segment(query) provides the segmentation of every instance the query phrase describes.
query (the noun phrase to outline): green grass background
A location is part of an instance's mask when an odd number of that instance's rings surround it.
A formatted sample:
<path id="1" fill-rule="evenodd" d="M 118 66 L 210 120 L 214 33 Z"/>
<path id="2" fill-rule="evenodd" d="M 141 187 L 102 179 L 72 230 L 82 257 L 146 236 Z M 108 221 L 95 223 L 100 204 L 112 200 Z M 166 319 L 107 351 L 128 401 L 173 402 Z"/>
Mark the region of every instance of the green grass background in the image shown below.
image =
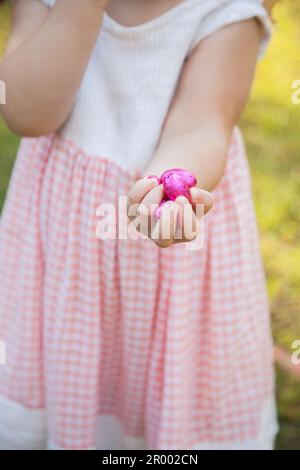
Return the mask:
<path id="1" fill-rule="evenodd" d="M 259 63 L 256 80 L 252 96 L 242 120 L 241 124 L 246 140 L 252 173 L 256 207 L 261 234 L 261 245 L 266 267 L 271 304 L 273 332 L 276 342 L 291 352 L 291 343 L 296 339 L 300 339 L 300 175 L 300 105 L 291 104 L 292 82 L 300 78 L 300 1 L 284 0 L 275 9 L 276 26 L 273 41 L 264 60 Z M 277 442 L 277 449 L 300 449 L 300 381 L 279 370 L 277 370 L 277 389 L 280 424 L 280 431 Z M 0 118 L 0 210 L 4 200 L 19 140 L 9 132 Z M 5 5 L 0 8 L 0 55 L 3 49 L 9 26 L 9 7 Z"/>

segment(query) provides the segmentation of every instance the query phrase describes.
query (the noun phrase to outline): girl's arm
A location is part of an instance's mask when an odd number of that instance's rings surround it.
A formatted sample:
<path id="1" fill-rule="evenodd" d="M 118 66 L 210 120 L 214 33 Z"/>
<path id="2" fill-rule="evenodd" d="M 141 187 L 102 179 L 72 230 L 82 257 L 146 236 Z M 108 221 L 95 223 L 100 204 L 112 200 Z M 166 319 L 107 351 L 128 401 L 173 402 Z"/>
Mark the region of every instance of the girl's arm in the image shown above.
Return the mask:
<path id="1" fill-rule="evenodd" d="M 198 177 L 199 186 L 209 191 L 215 188 L 223 174 L 226 163 L 229 145 L 234 127 L 238 122 L 248 97 L 254 73 L 260 40 L 260 31 L 257 21 L 253 19 L 231 25 L 224 28 L 201 42 L 189 58 L 184 68 L 177 92 L 175 96 L 165 123 L 158 148 L 145 174 L 160 174 L 165 170 L 171 167 L 182 167 L 188 169 Z"/>
<path id="2" fill-rule="evenodd" d="M 7 124 L 13 132 L 25 136 L 36 136 L 48 134 L 57 129 L 66 119 L 73 105 L 74 98 L 82 79 L 98 35 L 102 20 L 103 10 L 109 0 L 57 0 L 55 5 L 50 11 L 38 0 L 14 0 L 12 31 L 3 61 L 0 65 L 0 79 L 6 83 L 7 93 L 6 104 L 1 106 L 0 110 Z"/>
<path id="3" fill-rule="evenodd" d="M 184 66 L 177 90 L 164 125 L 160 141 L 154 156 L 145 170 L 146 175 L 153 174 L 158 176 L 167 169 L 177 167 L 186 169 L 197 175 L 199 189 L 191 189 L 191 203 L 196 204 L 204 204 L 206 212 L 212 207 L 212 199 L 208 191 L 212 191 L 223 176 L 233 129 L 237 123 L 247 101 L 255 69 L 261 35 L 260 26 L 255 18 L 225 27 L 201 42 L 194 50 Z M 142 209 L 137 213 L 146 218 L 146 211 L 153 204 L 159 204 L 163 196 L 162 188 L 153 180 L 138 180 L 128 195 L 128 214 L 134 214 L 133 207 L 140 203 Z M 164 247 L 174 243 L 174 233 L 166 240 L 159 237 L 154 240 L 159 246 Z M 159 232 L 156 226 L 155 234 L 163 232 L 164 218 L 161 216 Z M 195 221 L 181 221 L 181 225 L 187 224 L 191 228 Z M 191 233 L 191 236 L 183 237 L 182 242 L 191 239 L 196 235 Z M 180 205 L 185 202 L 180 198 Z M 156 225 L 152 219 L 152 226 Z M 149 236 L 153 238 L 153 231 Z"/>

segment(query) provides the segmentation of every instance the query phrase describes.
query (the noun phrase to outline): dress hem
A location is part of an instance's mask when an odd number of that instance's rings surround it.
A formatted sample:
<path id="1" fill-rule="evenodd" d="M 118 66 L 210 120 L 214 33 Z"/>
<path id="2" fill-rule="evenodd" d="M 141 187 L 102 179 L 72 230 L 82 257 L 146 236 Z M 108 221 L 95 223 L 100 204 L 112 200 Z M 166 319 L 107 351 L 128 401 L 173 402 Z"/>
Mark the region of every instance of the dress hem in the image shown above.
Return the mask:
<path id="1" fill-rule="evenodd" d="M 47 431 L 46 424 L 47 414 L 45 409 L 30 409 L 25 407 L 20 404 L 0 395 L 0 450 L 71 450 L 57 445 L 53 442 L 47 441 L 46 437 Z M 175 449 L 178 450 L 273 450 L 275 438 L 278 431 L 278 424 L 276 419 L 274 397 L 270 395 L 267 399 L 261 421 L 261 426 L 258 434 L 256 438 L 241 441 L 227 442 L 215 442 L 205 441 L 196 443 L 185 449 Z M 96 447 L 87 447 L 80 450 L 115 450 L 120 449 L 120 440 L 122 440 L 124 450 L 147 450 L 146 442 L 143 437 L 134 437 L 125 434 L 121 435 L 121 425 L 117 418 L 111 414 L 101 414 L 98 419 L 99 425 L 98 440 L 116 439 L 110 443 L 114 445 L 99 445 Z M 104 428 L 106 436 L 100 435 L 100 427 Z"/>

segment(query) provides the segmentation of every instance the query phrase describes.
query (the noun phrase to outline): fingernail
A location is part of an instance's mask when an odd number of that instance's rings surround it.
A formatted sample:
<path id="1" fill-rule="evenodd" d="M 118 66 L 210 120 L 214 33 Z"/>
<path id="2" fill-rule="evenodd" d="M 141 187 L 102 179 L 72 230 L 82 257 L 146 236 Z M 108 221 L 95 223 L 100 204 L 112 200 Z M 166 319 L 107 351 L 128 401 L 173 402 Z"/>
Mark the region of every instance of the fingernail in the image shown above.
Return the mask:
<path id="1" fill-rule="evenodd" d="M 188 199 L 184 196 L 178 196 L 175 201 L 176 202 L 182 203 L 184 204 L 189 203 Z"/>
<path id="2" fill-rule="evenodd" d="M 191 191 L 191 193 L 193 200 L 198 199 L 204 204 L 211 205 L 213 201 L 212 200 L 212 195 L 208 191 L 197 188 L 193 188 L 189 191 Z"/>
<path id="3" fill-rule="evenodd" d="M 144 179 L 148 179 L 155 180 L 158 185 L 160 182 L 159 178 L 155 175 L 148 175 L 143 178 Z"/>
<path id="4" fill-rule="evenodd" d="M 202 198 L 203 191 L 201 189 L 197 188 L 192 188 L 191 187 L 190 192 L 194 199 L 195 198 Z"/>

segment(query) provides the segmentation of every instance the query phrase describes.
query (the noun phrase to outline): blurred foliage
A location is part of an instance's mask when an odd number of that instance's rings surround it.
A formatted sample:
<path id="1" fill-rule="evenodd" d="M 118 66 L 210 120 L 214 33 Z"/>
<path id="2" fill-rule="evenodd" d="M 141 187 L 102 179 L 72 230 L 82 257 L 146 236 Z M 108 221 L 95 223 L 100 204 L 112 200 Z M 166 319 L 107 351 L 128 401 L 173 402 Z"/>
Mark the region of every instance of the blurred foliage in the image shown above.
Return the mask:
<path id="1" fill-rule="evenodd" d="M 9 23 L 7 20 L 9 12 L 9 7 L 8 2 L 1 7 L 0 15 L 1 21 L 0 26 L 1 24 L 0 33 L 0 55 L 2 55 L 5 43 L 6 40 L 9 33 Z"/>
<path id="2" fill-rule="evenodd" d="M 15 157 L 19 139 L 17 138 L 8 131 L 0 117 L 0 211 L 2 206 L 7 188 L 8 183 Z M 0 56 L 2 55 L 4 47 L 9 31 L 9 4 L 5 3 L 4 5 L 0 7 Z"/>
<path id="3" fill-rule="evenodd" d="M 283 0 L 275 9 L 275 34 L 264 60 L 259 63 L 253 94 L 242 120 L 241 126 L 245 136 L 253 178 L 255 201 L 261 234 L 261 245 L 266 267 L 271 304 L 273 331 L 276 342 L 285 347 L 291 353 L 291 343 L 296 339 L 300 339 L 300 161 L 300 139 L 299 135 L 300 121 L 300 105 L 292 104 L 292 83 L 300 77 L 300 3 L 293 0 Z M 279 370 L 277 376 L 277 386 L 280 426 L 277 448 L 284 449 L 300 449 L 300 381 Z M 0 207 L 2 206 L 19 139 L 9 133 L 0 119 Z M 0 54 L 8 31 L 8 5 L 0 7 Z"/>
<path id="4" fill-rule="evenodd" d="M 292 104 L 292 83 L 300 78 L 300 3 L 292 0 L 283 0 L 275 9 L 274 15 L 276 20 L 274 38 L 266 56 L 258 65 L 257 76 L 252 96 L 241 123 L 246 141 L 252 173 L 256 207 L 261 236 L 261 245 L 267 273 L 269 294 L 271 302 L 273 333 L 276 342 L 291 353 L 291 342 L 300 338 L 300 177 L 300 105 Z M 278 438 L 277 447 L 283 449 L 300 449 L 300 381 L 279 370 L 277 375 L 279 415 L 281 428 Z"/>

